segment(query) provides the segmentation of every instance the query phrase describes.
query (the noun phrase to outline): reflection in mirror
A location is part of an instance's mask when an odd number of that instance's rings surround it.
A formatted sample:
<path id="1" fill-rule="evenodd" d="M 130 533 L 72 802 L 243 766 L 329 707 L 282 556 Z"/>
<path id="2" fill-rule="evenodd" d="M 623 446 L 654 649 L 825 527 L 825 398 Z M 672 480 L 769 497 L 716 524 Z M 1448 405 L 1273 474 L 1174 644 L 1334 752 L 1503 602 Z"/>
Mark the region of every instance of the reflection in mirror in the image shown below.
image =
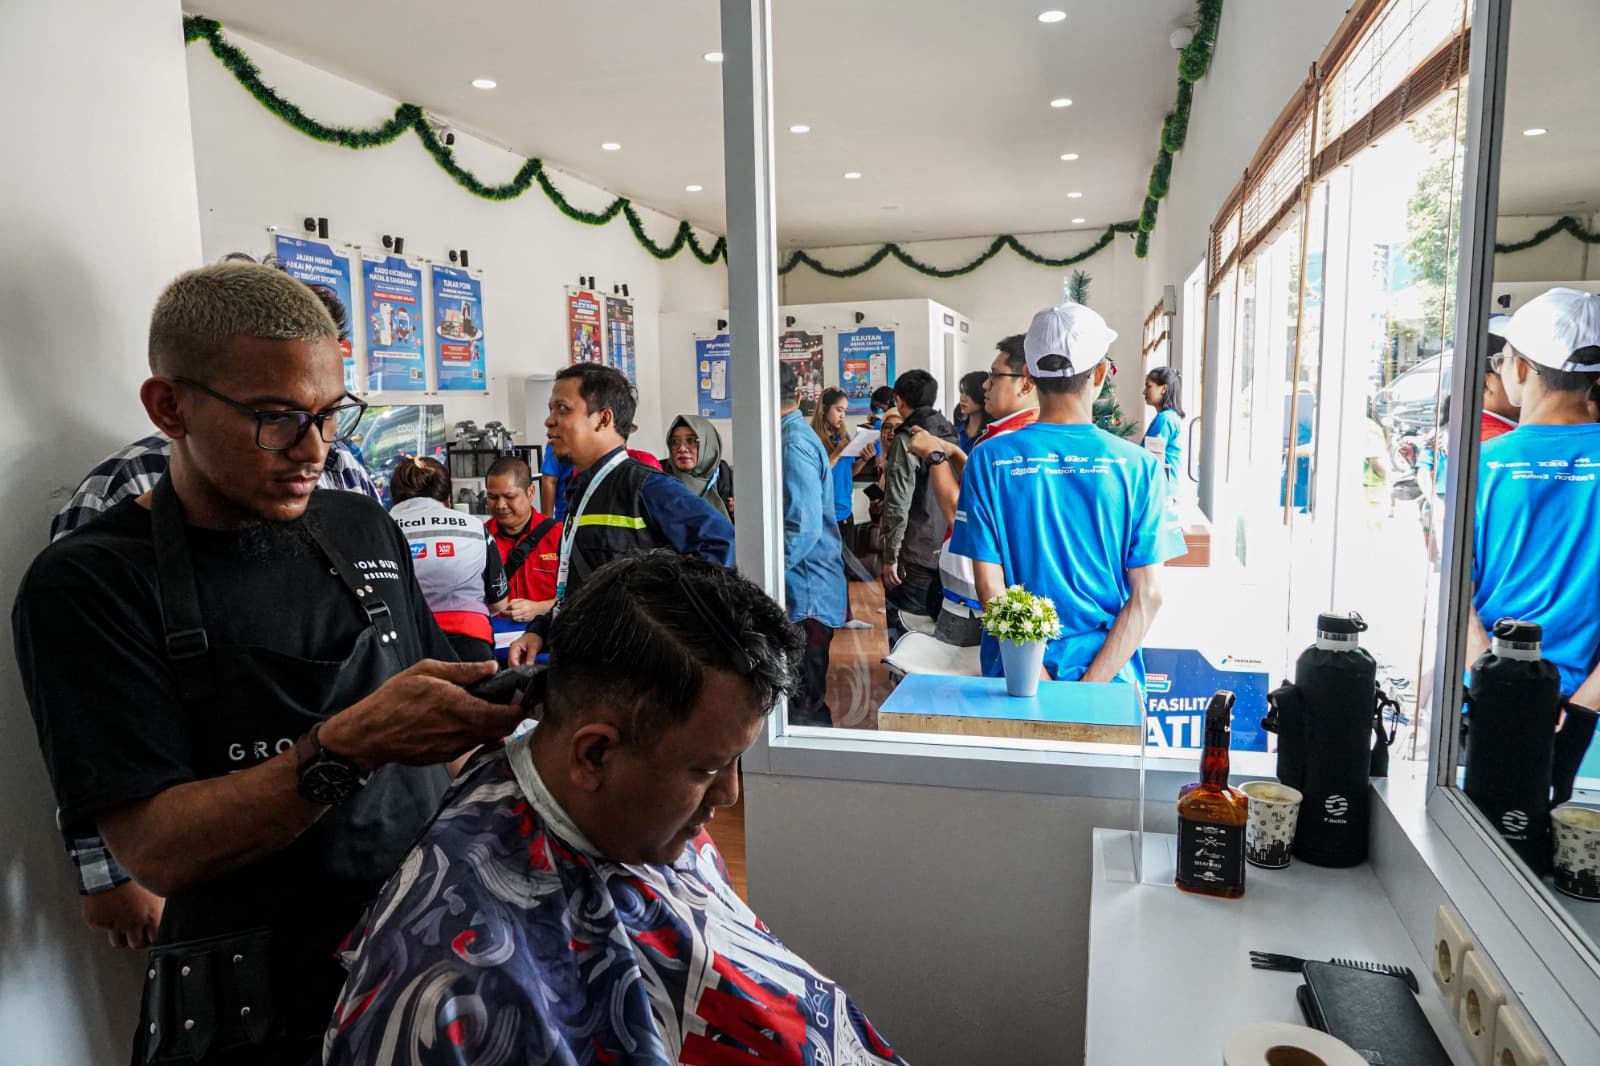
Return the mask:
<path id="1" fill-rule="evenodd" d="M 1600 355 L 1600 262 L 1590 264 L 1600 200 L 1600 133 L 1591 116 L 1600 78 L 1587 50 L 1600 35 L 1600 7 L 1585 0 L 1513 0 L 1503 120 L 1499 130 L 1499 201 L 1492 288 L 1494 317 L 1479 327 L 1488 330 L 1480 409 L 1462 413 L 1475 419 L 1482 439 L 1472 533 L 1473 610 L 1467 620 L 1469 685 L 1462 726 L 1466 746 L 1458 779 L 1486 821 L 1569 914 L 1575 927 L 1600 943 L 1600 760 L 1590 743 L 1600 694 L 1600 556 L 1592 539 L 1600 520 L 1600 432 L 1594 402 Z"/>

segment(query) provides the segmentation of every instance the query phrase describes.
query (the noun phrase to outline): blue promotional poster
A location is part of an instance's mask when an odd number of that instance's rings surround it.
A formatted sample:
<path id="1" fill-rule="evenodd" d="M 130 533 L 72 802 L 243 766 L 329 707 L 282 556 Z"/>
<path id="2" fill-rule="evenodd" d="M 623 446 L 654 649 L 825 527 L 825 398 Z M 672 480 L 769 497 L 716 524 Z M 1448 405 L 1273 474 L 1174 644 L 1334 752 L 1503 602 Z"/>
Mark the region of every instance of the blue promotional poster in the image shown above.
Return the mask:
<path id="1" fill-rule="evenodd" d="M 442 391 L 487 391 L 481 282 L 466 270 L 436 265 L 432 267 L 433 287 L 433 327 L 436 358 L 437 388 Z"/>
<path id="2" fill-rule="evenodd" d="M 869 414 L 871 392 L 885 385 L 892 385 L 895 377 L 895 331 L 865 326 L 854 331 L 842 331 L 838 334 L 840 385 L 848 399 L 848 414 Z"/>
<path id="3" fill-rule="evenodd" d="M 719 334 L 710 338 L 700 338 L 695 341 L 698 399 L 698 412 L 701 417 L 712 419 L 729 419 L 732 414 L 731 395 L 729 387 L 729 359 L 731 347 L 728 334 Z"/>
<path id="4" fill-rule="evenodd" d="M 631 383 L 637 383 L 636 349 L 633 310 L 633 301 L 629 297 L 605 296 L 607 348 L 606 359 L 607 364 L 621 371 Z"/>
<path id="5" fill-rule="evenodd" d="M 367 317 L 367 351 L 368 389 L 374 391 L 421 391 L 425 389 L 424 339 L 425 329 L 422 301 L 422 274 L 403 258 L 392 256 L 377 260 L 362 259 L 363 287 Z"/>
<path id="6" fill-rule="evenodd" d="M 319 292 L 331 292 L 345 308 L 353 329 L 355 318 L 353 303 L 350 261 L 345 253 L 336 251 L 327 243 L 276 234 L 275 239 L 275 253 L 286 272 Z M 339 342 L 344 360 L 345 389 L 353 393 L 360 390 L 352 339 L 348 335 Z"/>
<path id="7" fill-rule="evenodd" d="M 1267 751 L 1267 734 L 1259 724 L 1267 712 L 1268 674 L 1230 663 L 1226 657 L 1220 665 L 1213 665 L 1206 655 L 1194 649 L 1143 648 L 1147 680 L 1148 746 L 1152 748 L 1174 748 L 1201 749 L 1204 744 L 1204 714 L 1210 699 L 1220 688 L 1235 692 L 1231 749 L 1243 751 Z"/>

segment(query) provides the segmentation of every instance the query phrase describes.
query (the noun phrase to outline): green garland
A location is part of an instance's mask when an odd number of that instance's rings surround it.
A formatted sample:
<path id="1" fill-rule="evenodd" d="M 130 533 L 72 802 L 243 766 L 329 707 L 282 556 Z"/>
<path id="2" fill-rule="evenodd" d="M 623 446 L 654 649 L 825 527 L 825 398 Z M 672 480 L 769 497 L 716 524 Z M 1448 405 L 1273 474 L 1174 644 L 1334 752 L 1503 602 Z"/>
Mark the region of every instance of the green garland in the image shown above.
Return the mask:
<path id="1" fill-rule="evenodd" d="M 1223 0 L 1197 0 L 1194 37 L 1180 52 L 1178 63 L 1178 86 L 1174 107 L 1164 119 L 1159 153 L 1153 166 L 1147 188 L 1147 196 L 1137 223 L 1138 233 L 1135 239 L 1135 255 L 1143 259 L 1148 253 L 1149 235 L 1154 231 L 1160 202 L 1170 191 L 1173 155 L 1181 150 L 1186 142 L 1194 85 L 1207 74 L 1213 56 L 1222 13 Z"/>
<path id="2" fill-rule="evenodd" d="M 1592 232 L 1585 228 L 1577 218 L 1569 215 L 1561 218 L 1522 241 L 1495 245 L 1495 251 L 1498 255 L 1519 252 L 1540 245 L 1560 233 L 1564 232 L 1587 244 L 1600 244 L 1600 232 Z"/>
<path id="3" fill-rule="evenodd" d="M 642 216 L 628 198 L 618 197 L 599 212 L 586 211 L 571 204 L 551 180 L 540 158 L 527 159 L 509 182 L 490 186 L 459 164 L 451 147 L 445 144 L 433 130 L 422 107 L 402 102 L 388 119 L 374 128 L 358 129 L 326 125 L 312 118 L 262 80 L 259 70 L 249 57 L 225 38 L 219 21 L 191 14 L 183 19 L 185 44 L 204 39 L 214 56 L 259 103 L 292 127 L 315 140 L 352 149 L 365 149 L 392 144 L 408 131 L 414 133 L 437 164 L 468 192 L 487 200 L 506 201 L 520 197 L 535 184 L 566 217 L 586 225 L 606 225 L 622 214 L 641 246 L 656 259 L 671 259 L 687 248 L 698 261 L 709 265 L 726 258 L 726 239 L 719 236 L 708 250 L 700 241 L 687 221 L 680 222 L 671 243 L 659 245 L 645 232 Z"/>
<path id="4" fill-rule="evenodd" d="M 314 140 L 353 149 L 388 146 L 409 131 L 416 135 L 432 159 L 462 187 L 479 198 L 504 202 L 521 196 L 535 185 L 568 219 L 591 226 L 607 225 L 621 215 L 642 247 L 657 260 L 673 259 L 685 249 L 706 266 L 727 258 L 727 238 L 720 237 L 707 249 L 687 221 L 681 221 L 670 243 L 658 244 L 646 232 L 641 214 L 628 198 L 616 197 L 601 211 L 587 211 L 570 203 L 552 181 L 541 159 L 528 158 L 508 183 L 488 185 L 456 161 L 454 150 L 437 136 L 421 106 L 399 103 L 392 116 L 375 128 L 359 129 L 327 125 L 312 118 L 262 80 L 259 70 L 247 54 L 226 39 L 218 20 L 187 14 L 183 20 L 185 44 L 204 40 L 215 57 L 258 102 L 289 125 Z M 1139 221 L 1111 224 L 1087 250 L 1057 259 L 1034 251 L 1009 234 L 996 237 L 986 250 L 965 265 L 944 269 L 920 261 L 895 243 L 886 243 L 861 262 L 848 268 L 827 267 L 805 251 L 794 251 L 778 270 L 783 276 L 803 265 L 831 278 L 857 277 L 891 258 L 922 275 L 934 278 L 952 278 L 970 274 L 1008 247 L 1027 262 L 1057 269 L 1083 262 L 1108 246 L 1117 234 L 1136 234 L 1135 250 L 1141 255 L 1154 220 L 1154 201 L 1165 195 L 1165 184 L 1170 177 L 1171 155 L 1164 151 L 1165 166 L 1158 160 L 1162 191 L 1157 197 L 1157 172 L 1152 172 L 1151 194 Z M 1180 86 L 1180 105 L 1186 121 L 1185 87 Z M 1220 10 L 1221 0 L 1200 0 L 1202 9 L 1213 3 Z"/>
<path id="5" fill-rule="evenodd" d="M 1012 235 L 997 236 L 984 251 L 965 265 L 952 268 L 940 268 L 919 261 L 895 243 L 884 244 L 860 263 L 850 267 L 828 267 L 803 250 L 793 252 L 779 269 L 779 275 L 785 275 L 802 265 L 828 277 L 849 278 L 865 273 L 890 258 L 925 276 L 936 278 L 952 278 L 971 273 L 1008 247 L 1023 259 L 1040 266 L 1059 268 L 1083 262 L 1108 246 L 1117 234 L 1135 232 L 1136 223 L 1122 222 L 1109 225 L 1098 239 L 1085 250 L 1070 256 L 1059 258 L 1047 257 L 1028 248 Z"/>

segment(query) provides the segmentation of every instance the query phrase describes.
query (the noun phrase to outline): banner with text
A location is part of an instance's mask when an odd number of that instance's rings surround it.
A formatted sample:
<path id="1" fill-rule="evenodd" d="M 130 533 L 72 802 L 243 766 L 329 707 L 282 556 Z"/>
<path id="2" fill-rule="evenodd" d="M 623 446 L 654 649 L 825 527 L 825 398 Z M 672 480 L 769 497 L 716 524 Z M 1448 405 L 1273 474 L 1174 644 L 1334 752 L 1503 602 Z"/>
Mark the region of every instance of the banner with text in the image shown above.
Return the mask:
<path id="1" fill-rule="evenodd" d="M 592 291 L 569 288 L 565 289 L 567 306 L 567 336 L 569 360 L 572 365 L 583 363 L 604 363 L 600 297 Z"/>
<path id="2" fill-rule="evenodd" d="M 864 414 L 870 412 L 870 396 L 875 389 L 893 384 L 895 375 L 895 331 L 868 326 L 852 331 L 842 331 L 838 334 L 840 385 L 848 399 L 848 414 Z"/>
<path id="3" fill-rule="evenodd" d="M 422 273 L 401 257 L 390 256 L 377 260 L 362 258 L 362 271 L 364 299 L 367 312 L 366 325 L 368 389 L 374 391 L 423 391 L 426 387 L 424 353 L 424 319 L 422 301 Z"/>
<path id="4" fill-rule="evenodd" d="M 442 391 L 487 391 L 485 335 L 481 281 L 466 270 L 436 265 L 432 269 L 435 360 L 438 389 Z"/>
<path id="5" fill-rule="evenodd" d="M 800 330 L 788 330 L 779 337 L 779 361 L 794 365 L 799 377 L 802 402 L 815 403 L 819 398 L 824 385 L 823 352 L 823 335 Z"/>
<path id="6" fill-rule="evenodd" d="M 719 334 L 713 337 L 696 339 L 695 346 L 698 392 L 698 415 L 710 419 L 729 419 L 732 415 L 731 395 L 729 387 L 729 359 L 731 348 L 728 334 Z"/>
<path id="7" fill-rule="evenodd" d="M 1268 674 L 1262 671 L 1259 663 L 1236 661 L 1225 655 L 1219 665 L 1198 650 L 1145 647 L 1142 652 L 1146 669 L 1148 747 L 1202 749 L 1204 742 L 1204 714 L 1211 697 L 1220 689 L 1232 690 L 1236 696 L 1232 726 L 1231 749 L 1243 751 L 1267 751 L 1267 736 L 1260 723 L 1267 713 Z"/>
<path id="8" fill-rule="evenodd" d="M 334 250 L 328 243 L 275 234 L 275 253 L 287 273 L 324 295 L 331 293 L 344 307 L 353 331 L 355 316 L 354 311 L 350 260 L 346 253 Z M 339 342 L 343 356 L 345 388 L 355 394 L 360 388 L 352 339 L 348 336 Z"/>
<path id="9" fill-rule="evenodd" d="M 637 384 L 635 333 L 632 298 L 608 295 L 605 299 L 605 308 L 607 332 L 607 364 L 621 371 L 631 383 Z"/>

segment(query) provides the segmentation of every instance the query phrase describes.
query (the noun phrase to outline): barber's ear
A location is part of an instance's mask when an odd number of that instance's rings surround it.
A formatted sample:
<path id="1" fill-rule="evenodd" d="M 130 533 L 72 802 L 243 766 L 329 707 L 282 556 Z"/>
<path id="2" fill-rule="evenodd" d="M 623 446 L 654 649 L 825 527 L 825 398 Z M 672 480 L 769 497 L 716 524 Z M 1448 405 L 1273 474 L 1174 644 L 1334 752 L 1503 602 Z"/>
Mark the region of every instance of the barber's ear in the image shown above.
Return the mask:
<path id="1" fill-rule="evenodd" d="M 594 722 L 582 726 L 574 732 L 570 745 L 570 770 L 574 785 L 588 792 L 598 791 L 608 768 L 621 746 L 621 736 L 617 727 L 607 722 Z"/>
<path id="2" fill-rule="evenodd" d="M 147 379 L 140 387 L 140 398 L 150 420 L 163 434 L 172 439 L 179 439 L 187 435 L 186 421 L 179 408 L 177 386 L 171 378 L 158 376 Z"/>

